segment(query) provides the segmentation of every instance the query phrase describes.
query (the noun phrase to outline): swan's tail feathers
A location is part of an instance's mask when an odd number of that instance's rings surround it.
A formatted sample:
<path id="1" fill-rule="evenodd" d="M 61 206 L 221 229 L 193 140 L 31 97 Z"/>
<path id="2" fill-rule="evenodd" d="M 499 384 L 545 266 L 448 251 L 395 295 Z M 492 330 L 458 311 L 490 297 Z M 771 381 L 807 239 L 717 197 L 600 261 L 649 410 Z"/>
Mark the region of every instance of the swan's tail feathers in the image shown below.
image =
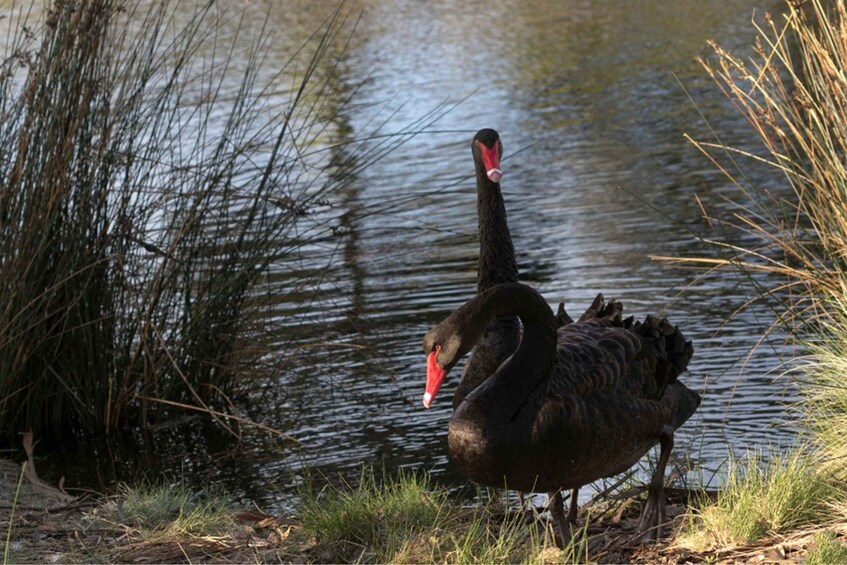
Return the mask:
<path id="1" fill-rule="evenodd" d="M 607 304 L 602 293 L 597 295 L 592 303 L 579 319 L 579 322 L 583 322 L 596 319 L 602 320 L 610 325 L 619 326 L 623 324 L 622 319 L 623 305 L 619 301 L 610 300 Z"/>
<path id="2" fill-rule="evenodd" d="M 598 293 L 592 303 L 584 313 L 580 317 L 578 321 L 582 322 L 597 318 L 600 311 L 604 305 L 604 297 L 602 293 Z"/>
<path id="3" fill-rule="evenodd" d="M 636 321 L 630 322 L 632 331 L 644 338 L 655 347 L 657 355 L 656 377 L 658 390 L 662 390 L 670 383 L 675 381 L 679 375 L 686 370 L 693 353 L 693 347 L 691 341 L 687 340 L 681 331 L 666 319 L 649 316 L 642 322 Z"/>
<path id="4" fill-rule="evenodd" d="M 701 400 L 700 394 L 688 388 L 681 382 L 671 382 L 664 392 L 662 398 L 662 403 L 665 408 L 667 416 L 666 422 L 673 426 L 676 429 L 682 426 L 696 411 L 700 404 Z"/>
<path id="5" fill-rule="evenodd" d="M 566 312 L 564 302 L 560 302 L 558 308 L 556 316 L 556 323 L 557 327 L 561 327 L 574 322 L 573 318 Z"/>

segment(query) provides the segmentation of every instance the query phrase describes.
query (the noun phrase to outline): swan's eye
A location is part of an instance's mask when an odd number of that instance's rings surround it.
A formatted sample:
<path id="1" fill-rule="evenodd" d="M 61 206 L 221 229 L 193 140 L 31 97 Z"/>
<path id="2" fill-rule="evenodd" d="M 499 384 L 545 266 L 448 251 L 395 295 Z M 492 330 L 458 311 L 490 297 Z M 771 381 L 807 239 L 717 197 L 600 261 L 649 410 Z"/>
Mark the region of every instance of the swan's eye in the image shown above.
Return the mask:
<path id="1" fill-rule="evenodd" d="M 442 349 L 441 345 L 436 344 L 434 347 L 434 351 L 437 352 L 441 350 Z"/>

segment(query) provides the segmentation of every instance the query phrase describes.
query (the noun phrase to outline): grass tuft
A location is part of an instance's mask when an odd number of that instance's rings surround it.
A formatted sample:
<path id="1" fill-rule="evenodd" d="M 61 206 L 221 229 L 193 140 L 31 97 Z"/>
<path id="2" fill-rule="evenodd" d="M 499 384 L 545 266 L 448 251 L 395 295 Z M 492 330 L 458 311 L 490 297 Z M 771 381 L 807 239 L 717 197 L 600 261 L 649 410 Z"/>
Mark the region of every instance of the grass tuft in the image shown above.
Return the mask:
<path id="1" fill-rule="evenodd" d="M 847 544 L 837 541 L 835 534 L 831 532 L 826 531 L 820 533 L 815 536 L 815 545 L 814 549 L 810 550 L 806 556 L 807 563 L 810 565 L 828 565 L 840 563 L 847 563 Z"/>
<path id="2" fill-rule="evenodd" d="M 825 471 L 847 488 L 847 421 L 847 385 L 843 376 L 847 373 L 847 304 L 832 304 L 832 316 L 837 319 L 823 324 L 818 339 L 808 341 L 807 348 L 813 361 L 804 367 L 808 384 L 804 389 L 807 405 L 805 416 L 805 423 L 813 433 L 816 445 L 821 453 L 821 464 Z"/>
<path id="3" fill-rule="evenodd" d="M 835 517 L 837 503 L 844 500 L 845 495 L 808 455 L 805 451 L 795 450 L 771 458 L 766 464 L 758 454 L 750 454 L 743 460 L 734 460 L 730 463 L 725 485 L 714 503 L 704 503 L 691 511 L 687 517 L 687 529 L 680 533 L 679 543 L 702 550 L 713 546 L 753 542 L 774 534 L 785 533 L 801 527 L 828 522 Z"/>
<path id="4" fill-rule="evenodd" d="M 702 65 L 749 124 L 761 145 L 756 149 L 729 147 L 718 138 L 713 142 L 692 141 L 737 190 L 736 196 L 716 204 L 714 213 L 704 204 L 704 215 L 715 236 L 706 240 L 719 257 L 665 258 L 686 265 L 698 265 L 721 273 L 733 268 L 756 290 L 756 300 L 770 307 L 776 320 L 761 341 L 774 332 L 784 335 L 798 347 L 788 374 L 795 376 L 805 397 L 805 422 L 814 433 L 812 438 L 815 460 L 825 468 L 824 473 L 847 489 L 847 389 L 843 377 L 847 368 L 847 170 L 847 65 L 847 4 L 843 1 L 786 2 L 783 14 L 754 19 L 758 34 L 752 56 L 745 60 L 713 44 L 715 54 Z M 743 538 L 783 526 L 753 518 L 747 533 L 737 532 Z M 790 477 L 797 468 L 791 455 L 774 471 Z M 765 180 L 749 172 L 763 167 L 770 173 Z M 751 483 L 763 482 L 753 465 Z M 744 503 L 741 493 L 733 506 L 740 508 Z"/>
<path id="5" fill-rule="evenodd" d="M 382 556 L 413 554 L 421 550 L 421 533 L 430 525 L 436 523 L 441 513 L 446 511 L 446 493 L 442 491 L 432 491 L 429 476 L 403 472 L 395 478 L 385 478 L 379 482 L 372 469 L 363 469 L 356 487 L 343 489 L 328 487 L 318 494 L 307 490 L 302 493 L 302 517 L 304 529 L 318 538 L 321 544 L 334 548 L 341 560 L 361 559 L 364 553 Z"/>
<path id="6" fill-rule="evenodd" d="M 433 485 L 427 475 L 404 473 L 390 477 L 383 475 L 379 480 L 372 470 L 363 470 L 356 487 L 339 488 L 329 487 L 318 493 L 307 488 L 301 495 L 303 529 L 317 540 L 311 554 L 315 560 L 339 562 L 366 561 L 401 563 L 435 562 L 444 563 L 509 563 L 524 562 L 567 563 L 584 561 L 586 557 L 586 530 L 575 533 L 570 547 L 563 551 L 556 549 L 536 522 L 527 518 L 523 513 L 510 512 L 495 500 L 472 509 L 460 508 L 450 501 L 446 489 Z"/>
<path id="7" fill-rule="evenodd" d="M 196 493 L 189 490 L 183 485 L 151 485 L 131 487 L 122 484 L 119 489 L 123 519 L 134 524 L 149 535 L 154 532 L 167 536 L 192 535 L 212 535 L 229 530 L 233 525 L 232 508 L 233 502 L 227 495 L 207 489 Z"/>

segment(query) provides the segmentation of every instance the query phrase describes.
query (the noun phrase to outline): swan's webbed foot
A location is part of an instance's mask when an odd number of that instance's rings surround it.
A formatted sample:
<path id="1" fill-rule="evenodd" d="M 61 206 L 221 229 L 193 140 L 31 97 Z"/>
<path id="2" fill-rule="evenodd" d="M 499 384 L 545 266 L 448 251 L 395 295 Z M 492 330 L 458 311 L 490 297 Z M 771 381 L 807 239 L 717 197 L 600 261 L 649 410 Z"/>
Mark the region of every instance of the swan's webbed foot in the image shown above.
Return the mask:
<path id="1" fill-rule="evenodd" d="M 644 542 L 654 542 L 664 536 L 664 527 L 666 523 L 666 507 L 664 493 L 664 482 L 665 470 L 674 441 L 674 431 L 671 426 L 665 425 L 660 435 L 660 455 L 658 463 L 651 480 L 648 491 L 648 497 L 642 513 L 638 528 L 638 535 Z"/>
<path id="2" fill-rule="evenodd" d="M 571 530 L 570 523 L 565 515 L 563 499 L 561 491 L 557 491 L 549 493 L 549 497 L 548 508 L 551 514 L 553 521 L 553 536 L 556 546 L 560 549 L 567 547 L 571 539 Z"/>

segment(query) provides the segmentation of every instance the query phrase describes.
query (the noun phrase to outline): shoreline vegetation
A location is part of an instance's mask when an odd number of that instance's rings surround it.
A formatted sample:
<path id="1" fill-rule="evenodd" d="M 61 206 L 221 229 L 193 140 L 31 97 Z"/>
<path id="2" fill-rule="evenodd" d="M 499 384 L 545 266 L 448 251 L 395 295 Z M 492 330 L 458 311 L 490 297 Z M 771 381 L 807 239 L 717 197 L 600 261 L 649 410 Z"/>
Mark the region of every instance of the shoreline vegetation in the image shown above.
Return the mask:
<path id="1" fill-rule="evenodd" d="M 304 164 L 298 148 L 315 143 L 327 126 L 320 119 L 327 79 L 315 77 L 317 60 L 327 55 L 345 19 L 340 11 L 315 36 L 300 85 L 285 108 L 268 108 L 253 65 L 239 78 L 236 96 L 224 96 L 222 82 L 206 83 L 200 105 L 188 103 L 190 60 L 212 12 L 198 12 L 173 35 L 174 22 L 158 3 L 146 15 L 109 0 L 53 3 L 40 36 L 23 27 L 0 64 L 0 308 L 0 432 L 11 442 L 22 428 L 43 439 L 52 435 L 108 436 L 132 425 L 142 428 L 187 408 L 203 411 L 226 427 L 236 420 L 239 374 L 268 370 L 267 330 L 254 312 L 266 306 L 268 266 L 302 242 L 294 228 L 320 206 L 345 175 L 384 156 L 424 122 L 386 144 L 365 150 L 364 141 L 346 149 L 366 156 L 335 169 Z M 653 546 L 630 546 L 627 531 L 640 509 L 639 489 L 610 495 L 584 509 L 572 545 L 561 552 L 549 541 L 539 510 L 519 511 L 497 491 L 479 491 L 479 504 L 464 508 L 424 474 L 363 471 L 357 484 L 319 490 L 303 489 L 299 517 L 274 516 L 255 508 L 238 508 L 223 492 L 191 492 L 180 485 L 123 485 L 113 495 L 69 493 L 38 479 L 29 443 L 24 466 L 0 459 L 0 527 L 4 534 L 4 562 L 254 561 L 259 562 L 636 562 L 805 560 L 810 563 L 847 562 L 847 326 L 847 10 L 843 1 L 787 3 L 784 14 L 760 20 L 755 55 L 745 62 L 718 47 L 703 66 L 759 136 L 762 152 L 691 140 L 739 191 L 728 213 L 703 210 L 721 257 L 656 258 L 708 270 L 706 277 L 731 269 L 743 273 L 778 317 L 773 333 L 785 333 L 803 354 L 787 375 L 801 383 L 806 402 L 797 409 L 809 433 L 801 447 L 776 455 L 752 454 L 730 461 L 718 493 L 692 492 L 673 507 L 675 534 Z M 756 186 L 744 173 L 745 161 L 775 168 L 783 174 L 784 187 Z M 222 111 L 231 118 L 217 135 L 206 126 Z M 254 44 L 247 60 L 258 65 L 266 37 Z M 130 17 L 142 17 L 142 32 L 127 33 Z"/>
<path id="2" fill-rule="evenodd" d="M 342 4 L 275 69 L 264 59 L 275 46 L 266 13 L 248 3 L 224 7 L 208 1 L 187 12 L 168 0 L 46 1 L 43 14 L 33 17 L 23 5 L 1 19 L 11 41 L 0 54 L 0 312 L 0 441 L 16 444 L 18 431 L 32 431 L 40 442 L 104 442 L 129 430 L 138 434 L 189 413 L 200 413 L 237 438 L 242 424 L 284 437 L 284 433 L 261 425 L 243 402 L 249 383 L 280 372 L 291 360 L 274 345 L 279 339 L 269 310 L 286 294 L 317 294 L 323 272 L 319 266 L 281 286 L 274 278 L 309 245 L 336 241 L 342 234 L 330 203 L 346 182 L 436 121 L 450 106 L 440 106 L 392 134 L 381 131 L 380 115 L 374 116 L 374 133 L 353 139 L 332 120 L 356 97 L 339 86 L 339 61 L 355 28 L 355 13 Z"/>
<path id="3" fill-rule="evenodd" d="M 604 563 L 751 562 L 797 560 L 813 563 L 843 563 L 847 558 L 847 521 L 820 525 L 806 524 L 782 533 L 771 532 L 747 542 L 718 544 L 706 549 L 680 543 L 680 537 L 662 543 L 643 545 L 633 542 L 645 489 L 632 489 L 623 495 L 602 499 L 582 508 L 570 547 L 558 550 L 548 533 L 551 526 L 539 507 L 520 511 L 494 491 L 479 490 L 479 502 L 470 507 L 454 502 L 445 488 L 432 483 L 425 474 L 404 473 L 380 476 L 372 469 L 363 469 L 357 484 L 314 491 L 304 487 L 300 516 L 274 516 L 258 508 L 238 506 L 224 493 L 212 491 L 191 492 L 180 484 L 121 486 L 110 497 L 90 493 L 71 502 L 57 500 L 52 493 L 23 482 L 21 488 L 14 488 L 21 476 L 21 467 L 0 459 L 0 516 L 6 518 L 12 508 L 16 516 L 14 526 L 6 531 L 4 563 L 170 562 L 263 563 L 574 563 L 593 562 Z M 691 515 L 682 499 L 672 500 L 669 513 L 682 532 Z M 671 489 L 670 494 L 689 495 L 693 493 Z"/>
<path id="4" fill-rule="evenodd" d="M 319 111 L 321 83 L 311 76 L 339 27 L 336 19 L 319 32 L 296 92 L 285 107 L 272 107 L 257 73 L 269 36 L 260 36 L 244 55 L 247 69 L 230 70 L 223 61 L 197 59 L 198 47 L 206 41 L 225 42 L 218 14 L 209 2 L 184 18 L 165 2 L 138 3 L 107 0 L 48 3 L 39 22 L 29 22 L 23 11 L 14 40 L 0 66 L 0 291 L 0 433 L 11 442 L 19 430 L 31 430 L 40 440 L 109 437 L 132 427 L 142 429 L 189 409 L 201 410 L 237 435 L 238 420 L 231 401 L 239 396 L 241 375 L 268 370 L 267 331 L 259 314 L 267 300 L 267 268 L 294 247 L 292 229 L 333 189 L 333 180 L 308 174 L 296 154 L 298 145 L 308 146 L 320 134 L 321 124 L 308 116 Z M 224 65 L 219 75 L 198 74 L 198 67 Z"/>

